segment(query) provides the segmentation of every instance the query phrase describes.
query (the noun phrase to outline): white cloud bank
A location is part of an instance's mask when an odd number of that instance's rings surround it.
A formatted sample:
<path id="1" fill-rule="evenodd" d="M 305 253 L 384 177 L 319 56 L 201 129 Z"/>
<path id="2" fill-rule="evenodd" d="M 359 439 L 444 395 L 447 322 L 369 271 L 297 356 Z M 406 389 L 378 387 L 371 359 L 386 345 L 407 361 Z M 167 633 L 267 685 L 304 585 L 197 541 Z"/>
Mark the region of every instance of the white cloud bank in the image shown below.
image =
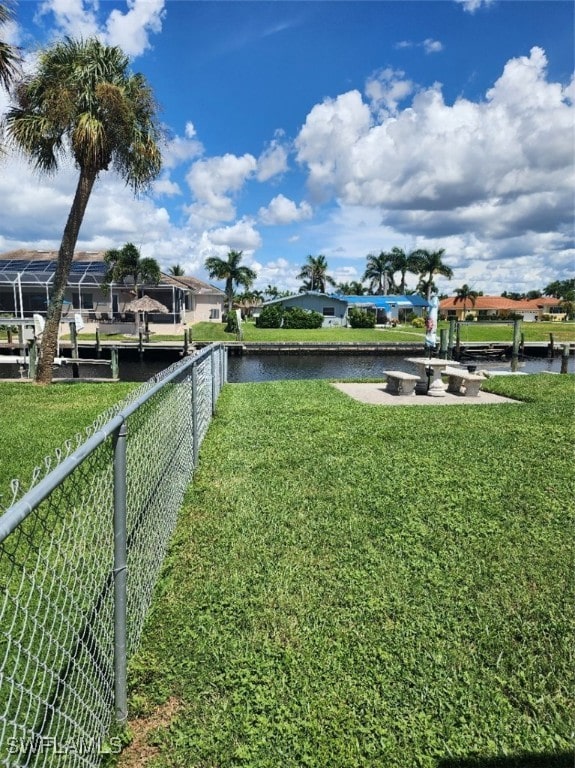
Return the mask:
<path id="1" fill-rule="evenodd" d="M 39 7 L 38 16 L 52 15 L 59 36 L 66 35 L 77 38 L 96 36 L 108 44 L 120 46 L 125 53 L 133 57 L 139 56 L 151 47 L 150 34 L 161 32 L 165 0 L 126 0 L 127 11 L 123 13 L 117 9 L 112 10 L 103 24 L 98 24 L 97 15 L 99 4 L 98 0 L 44 0 Z"/>
<path id="2" fill-rule="evenodd" d="M 547 80 L 547 61 L 544 51 L 534 46 L 529 55 L 510 60 L 484 100 L 476 103 L 460 98 L 451 105 L 445 104 L 440 85 L 416 92 L 410 106 L 398 111 L 398 104 L 414 87 L 408 81 L 403 88 L 396 72 L 384 71 L 367 81 L 367 103 L 356 89 L 313 107 L 296 140 L 297 159 L 307 171 L 309 190 L 315 199 L 324 201 L 334 195 L 341 206 L 363 206 L 379 210 L 382 222 L 401 235 L 431 240 L 457 236 L 485 243 L 482 259 L 496 258 L 512 242 L 525 244 L 527 235 L 534 252 L 540 239 L 548 243 L 551 233 L 561 254 L 570 243 L 573 220 L 572 191 L 575 183 L 572 129 L 574 121 L 573 82 L 566 88 Z"/>

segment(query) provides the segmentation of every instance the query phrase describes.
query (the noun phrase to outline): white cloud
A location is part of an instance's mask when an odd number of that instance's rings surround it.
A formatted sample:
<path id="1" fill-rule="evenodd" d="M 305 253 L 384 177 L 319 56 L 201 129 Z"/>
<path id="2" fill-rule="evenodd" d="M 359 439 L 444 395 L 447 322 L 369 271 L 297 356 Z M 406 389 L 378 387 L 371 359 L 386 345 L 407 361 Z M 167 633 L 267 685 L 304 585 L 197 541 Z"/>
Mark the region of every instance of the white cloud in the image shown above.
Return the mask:
<path id="1" fill-rule="evenodd" d="M 153 182 L 152 188 L 156 196 L 163 195 L 168 196 L 181 195 L 182 193 L 178 184 L 172 181 L 167 177 L 163 177 Z"/>
<path id="2" fill-rule="evenodd" d="M 99 24 L 98 17 L 100 6 L 98 0 L 43 0 L 38 9 L 38 16 L 52 14 L 59 34 L 77 38 L 98 37 L 108 44 L 120 46 L 127 55 L 134 57 L 140 55 L 151 46 L 149 34 L 161 32 L 165 0 L 126 0 L 127 10 L 125 14 L 113 8 L 103 24 Z"/>
<path id="3" fill-rule="evenodd" d="M 231 196 L 239 191 L 247 180 L 255 173 L 257 165 L 255 158 L 248 153 L 240 157 L 230 154 L 224 155 L 196 161 L 190 169 L 186 177 L 187 181 L 195 199 L 194 203 L 187 209 L 190 216 L 190 222 L 195 227 L 210 226 L 218 222 L 233 220 L 236 214 L 235 207 L 232 201 Z"/>
<path id="4" fill-rule="evenodd" d="M 370 100 L 372 105 L 372 109 L 380 114 L 387 111 L 393 114 L 397 112 L 398 104 L 412 94 L 415 87 L 412 81 L 405 79 L 405 73 L 400 70 L 394 70 L 390 68 L 384 68 L 372 74 L 366 83 L 365 90 L 366 95 Z"/>
<path id="5" fill-rule="evenodd" d="M 354 159 L 349 151 L 368 135 L 373 122 L 369 107 L 363 101 L 360 93 L 355 90 L 341 95 L 334 99 L 327 99 L 321 104 L 313 106 L 296 140 L 297 158 L 299 162 L 308 165 L 308 179 L 310 190 L 316 199 L 327 199 L 339 177 L 354 178 Z M 365 161 L 370 164 L 371 160 L 368 156 Z"/>
<path id="6" fill-rule="evenodd" d="M 440 41 L 429 38 L 424 40 L 422 45 L 426 53 L 428 54 L 441 52 L 443 49 L 443 45 Z"/>
<path id="7" fill-rule="evenodd" d="M 84 38 L 95 36 L 101 31 L 98 26 L 96 11 L 98 7 L 96 0 L 44 0 L 40 4 L 37 12 L 38 16 L 53 14 L 56 26 L 61 33 L 71 37 Z"/>
<path id="8" fill-rule="evenodd" d="M 257 177 L 258 181 L 263 182 L 286 171 L 288 167 L 287 161 L 288 155 L 288 150 L 275 138 L 266 150 L 259 157 L 257 163 Z"/>
<path id="9" fill-rule="evenodd" d="M 224 246 L 226 250 L 238 250 L 246 252 L 252 252 L 261 246 L 261 237 L 255 228 L 253 222 L 247 219 L 243 219 L 230 226 L 211 230 L 204 234 L 206 239 L 215 246 Z"/>
<path id="10" fill-rule="evenodd" d="M 202 143 L 188 134 L 187 127 L 185 137 L 176 136 L 168 141 L 162 149 L 162 159 L 164 168 L 174 168 L 180 164 L 199 156 L 203 154 L 204 149 Z"/>
<path id="11" fill-rule="evenodd" d="M 124 52 L 131 56 L 138 56 L 151 47 L 149 39 L 150 33 L 159 33 L 162 29 L 162 19 L 164 15 L 164 0 L 127 0 L 128 11 L 124 15 L 116 9 L 112 10 L 106 22 L 107 43 L 120 46 Z"/>
<path id="12" fill-rule="evenodd" d="M 569 225 L 573 183 L 572 126 L 575 112 L 561 85 L 546 80 L 546 59 L 542 49 L 534 48 L 529 56 L 511 60 L 482 103 L 474 103 L 460 98 L 452 105 L 446 104 L 438 85 L 416 94 L 410 106 L 392 116 L 381 113 L 374 117 L 356 90 L 313 107 L 295 143 L 298 160 L 307 166 L 309 188 L 317 196 L 335 194 L 342 204 L 379 207 L 386 221 L 401 231 L 438 231 L 444 235 L 473 227 L 483 236 L 511 237 L 527 228 L 543 232 Z M 374 83 L 371 93 L 378 97 Z"/>
<path id="13" fill-rule="evenodd" d="M 472 14 L 483 6 L 487 7 L 491 5 L 495 0 L 454 0 L 458 3 L 463 5 L 464 10 Z"/>
<path id="14" fill-rule="evenodd" d="M 428 38 L 420 42 L 408 40 L 403 40 L 396 43 L 394 47 L 399 50 L 405 49 L 422 48 L 426 54 L 440 53 L 445 48 L 441 42 L 432 38 Z"/>
<path id="15" fill-rule="evenodd" d="M 312 208 L 307 202 L 303 201 L 298 207 L 296 203 L 280 194 L 273 198 L 269 205 L 265 208 L 261 207 L 257 215 L 262 223 L 268 225 L 279 225 L 291 223 L 311 218 L 313 214 Z"/>

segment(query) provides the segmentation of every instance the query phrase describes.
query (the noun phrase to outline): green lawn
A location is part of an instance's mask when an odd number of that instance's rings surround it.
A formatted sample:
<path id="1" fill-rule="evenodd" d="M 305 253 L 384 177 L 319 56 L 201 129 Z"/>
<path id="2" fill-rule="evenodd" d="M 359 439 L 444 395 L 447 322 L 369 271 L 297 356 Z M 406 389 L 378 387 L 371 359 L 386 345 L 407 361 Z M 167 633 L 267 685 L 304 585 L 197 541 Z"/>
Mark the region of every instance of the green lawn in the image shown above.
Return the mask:
<path id="1" fill-rule="evenodd" d="M 409 325 L 380 329 L 325 328 L 312 330 L 258 329 L 251 321 L 243 324 L 243 340 L 247 342 L 266 341 L 274 342 L 283 341 L 303 341 L 329 343 L 342 342 L 414 342 L 423 341 L 425 330 L 414 328 Z M 512 342 L 513 332 L 513 325 L 492 323 L 486 324 L 469 323 L 461 326 L 461 341 Z M 553 333 L 555 342 L 568 341 L 575 343 L 575 323 L 522 323 L 522 330 L 526 341 L 549 341 L 549 334 Z M 224 332 L 225 324 L 205 322 L 192 325 L 193 341 L 235 341 L 235 335 Z M 448 323 L 439 323 L 439 329 L 448 327 Z"/>
<path id="2" fill-rule="evenodd" d="M 572 766 L 574 667 L 573 418 L 575 399 L 573 375 L 492 378 L 485 387 L 526 400 L 520 405 L 386 408 L 356 403 L 321 380 L 229 385 L 223 391 L 156 595 L 141 649 L 130 668 L 132 726 L 137 740 L 119 765 L 140 765 L 145 753 L 149 768 L 302 768 L 469 768 L 473 765 L 507 768 Z"/>
<path id="3" fill-rule="evenodd" d="M 55 449 L 61 447 L 66 440 L 81 432 L 100 414 L 123 398 L 138 385 L 133 383 L 72 384 L 57 384 L 47 387 L 37 387 L 29 383 L 16 383 L 0 382 L 0 450 L 2 457 L 0 464 L 0 507 L 10 500 L 9 483 L 14 478 L 20 478 L 26 486 L 30 480 L 34 467 L 41 464 L 45 456 L 54 454 Z"/>
<path id="4" fill-rule="evenodd" d="M 391 328 L 361 329 L 341 328 L 324 328 L 309 330 L 259 329 L 251 320 L 243 323 L 243 340 L 247 342 L 303 341 L 325 343 L 358 342 L 368 343 L 377 342 L 422 342 L 425 335 L 425 329 L 415 328 L 408 324 Z M 513 325 L 508 323 L 470 323 L 461 325 L 461 343 L 473 341 L 486 342 L 503 342 L 512 343 Z M 570 342 L 575 344 L 575 323 L 522 323 L 522 331 L 525 341 L 542 341 L 549 342 L 549 333 L 553 334 L 555 343 Z M 236 340 L 235 334 L 225 333 L 225 323 L 201 322 L 191 326 L 193 341 L 211 342 L 224 341 L 230 342 Z M 183 345 L 183 335 L 155 334 L 150 335 L 150 343 L 179 342 Z M 110 334 L 100 333 L 100 341 L 113 341 L 121 344 L 130 341 L 134 343 L 138 339 L 120 334 Z M 96 337 L 95 333 L 81 332 L 79 338 L 81 342 L 95 341 Z M 439 322 L 439 329 L 450 327 L 447 322 Z M 69 336 L 63 335 L 62 340 L 69 340 Z"/>

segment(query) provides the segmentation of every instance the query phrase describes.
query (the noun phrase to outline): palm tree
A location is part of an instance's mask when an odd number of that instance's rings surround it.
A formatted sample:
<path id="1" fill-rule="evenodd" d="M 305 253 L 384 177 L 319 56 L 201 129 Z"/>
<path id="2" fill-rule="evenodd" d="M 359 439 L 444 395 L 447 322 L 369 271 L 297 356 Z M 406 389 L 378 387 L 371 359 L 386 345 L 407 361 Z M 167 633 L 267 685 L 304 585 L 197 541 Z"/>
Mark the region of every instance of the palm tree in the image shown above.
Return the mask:
<path id="1" fill-rule="evenodd" d="M 268 285 L 263 292 L 265 296 L 269 297 L 269 299 L 273 299 L 278 298 L 279 292 L 278 288 L 274 285 L 268 284 Z"/>
<path id="2" fill-rule="evenodd" d="M 440 275 L 451 279 L 453 275 L 453 270 L 447 265 L 443 263 L 444 249 L 431 252 L 424 249 L 420 249 L 411 254 L 416 261 L 417 267 L 417 271 L 420 275 L 418 290 L 429 301 L 432 291 L 435 287 L 433 279 L 434 275 Z"/>
<path id="3" fill-rule="evenodd" d="M 147 186 L 158 174 L 161 168 L 161 154 L 158 144 L 161 134 L 156 115 L 157 107 L 151 90 L 142 74 L 131 74 L 128 68 L 129 60 L 119 47 L 106 46 L 96 39 L 76 41 L 67 37 L 41 53 L 35 73 L 19 82 L 15 89 L 16 105 L 10 108 L 6 117 L 8 135 L 31 159 L 39 170 L 48 173 L 56 171 L 60 160 L 70 149 L 79 172 L 79 178 L 59 249 L 58 262 L 41 345 L 36 381 L 45 384 L 50 383 L 63 301 L 75 247 L 89 198 L 98 175 L 111 167 L 119 173 L 135 192 Z"/>
<path id="4" fill-rule="evenodd" d="M 337 287 L 340 294 L 345 296 L 347 295 L 351 296 L 352 295 L 362 296 L 365 294 L 366 290 L 362 283 L 358 281 L 351 281 L 346 283 L 340 283 Z"/>
<path id="5" fill-rule="evenodd" d="M 308 255 L 305 263 L 296 278 L 304 281 L 304 290 L 317 291 L 325 294 L 327 284 L 334 286 L 337 284 L 331 276 L 327 274 L 328 265 L 325 256 L 320 254 L 316 257 Z"/>
<path id="6" fill-rule="evenodd" d="M 381 251 L 379 255 L 371 254 L 367 255 L 367 265 L 362 280 L 370 280 L 370 292 L 373 294 L 384 295 L 388 293 L 388 289 L 393 285 L 393 264 L 390 254 Z"/>
<path id="7" fill-rule="evenodd" d="M 454 305 L 461 301 L 463 304 L 463 317 L 466 318 L 466 311 L 467 301 L 471 302 L 472 307 L 474 307 L 478 296 L 479 295 L 477 291 L 471 289 L 467 284 L 463 284 L 462 287 L 455 290 L 456 295 L 454 299 Z"/>
<path id="8" fill-rule="evenodd" d="M 172 276 L 183 276 L 185 275 L 185 271 L 183 267 L 180 264 L 176 264 L 169 267 L 168 273 Z"/>
<path id="9" fill-rule="evenodd" d="M 398 272 L 402 275 L 398 286 L 394 285 L 399 295 L 404 295 L 406 290 L 405 285 L 406 272 L 418 273 L 418 251 L 413 251 L 407 255 L 404 250 L 397 247 L 393 247 L 389 255 L 393 272 Z"/>
<path id="10" fill-rule="evenodd" d="M 240 264 L 243 256 L 243 251 L 239 251 L 231 250 L 227 255 L 227 261 L 217 257 L 208 257 L 205 262 L 205 267 L 211 279 L 225 280 L 225 289 L 228 305 L 228 312 L 232 312 L 234 295 L 234 285 L 241 286 L 248 290 L 257 277 L 256 273 L 248 267 Z"/>
<path id="11" fill-rule="evenodd" d="M 244 316 L 251 317 L 254 309 L 259 307 L 263 304 L 264 292 L 259 290 L 249 290 L 237 296 L 236 295 L 236 300 Z"/>
<path id="12" fill-rule="evenodd" d="M 8 91 L 12 83 L 16 79 L 19 69 L 20 57 L 16 48 L 1 40 L 0 41 L 0 84 Z M 0 27 L 7 23 L 11 17 L 11 13 L 8 7 L 4 4 L 0 4 Z"/>
<path id="13" fill-rule="evenodd" d="M 120 249 L 112 249 L 107 251 L 104 256 L 104 260 L 108 268 L 104 280 L 105 286 L 114 283 L 125 284 L 127 278 L 133 283 L 136 296 L 138 292 L 138 284 L 156 285 L 160 282 L 161 274 L 160 267 L 154 258 L 141 258 L 138 248 L 133 243 L 127 243 Z"/>

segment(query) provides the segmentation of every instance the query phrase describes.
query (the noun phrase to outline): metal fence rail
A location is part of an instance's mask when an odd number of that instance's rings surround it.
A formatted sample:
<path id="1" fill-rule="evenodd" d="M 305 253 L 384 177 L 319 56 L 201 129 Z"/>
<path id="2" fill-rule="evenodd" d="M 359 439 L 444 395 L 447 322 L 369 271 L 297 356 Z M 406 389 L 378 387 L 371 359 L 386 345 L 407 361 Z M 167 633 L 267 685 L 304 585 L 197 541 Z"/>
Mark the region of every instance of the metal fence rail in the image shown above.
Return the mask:
<path id="1" fill-rule="evenodd" d="M 198 451 L 215 409 L 216 399 L 228 373 L 225 346 L 213 345 L 161 373 L 139 388 L 131 397 L 100 417 L 87 432 L 87 440 L 79 437 L 36 473 L 32 487 L 24 495 L 15 483 L 12 503 L 0 518 L 0 766 L 99 766 L 104 753 L 119 750 L 119 740 L 108 737 L 114 720 L 121 722 L 126 719 L 126 662 L 138 645 L 149 604 L 185 492 L 197 462 Z"/>

